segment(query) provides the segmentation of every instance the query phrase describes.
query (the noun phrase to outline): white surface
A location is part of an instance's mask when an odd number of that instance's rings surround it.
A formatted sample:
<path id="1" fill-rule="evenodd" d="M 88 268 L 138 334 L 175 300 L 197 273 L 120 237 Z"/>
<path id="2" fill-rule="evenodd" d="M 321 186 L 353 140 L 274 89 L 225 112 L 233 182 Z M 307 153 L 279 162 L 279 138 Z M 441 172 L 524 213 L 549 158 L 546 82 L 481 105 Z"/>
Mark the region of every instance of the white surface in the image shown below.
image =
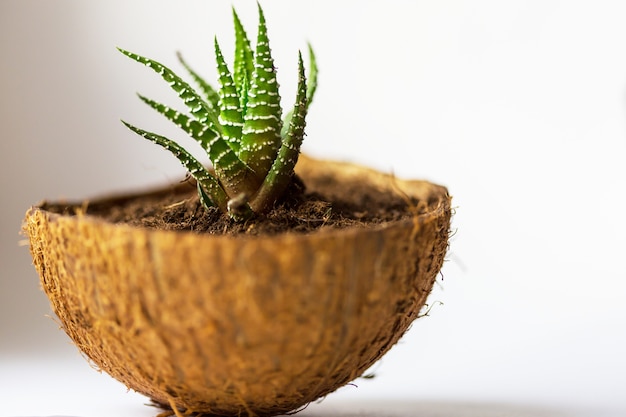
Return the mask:
<path id="1" fill-rule="evenodd" d="M 508 404 L 569 410 L 609 410 L 611 416 L 626 416 L 626 269 L 623 262 L 626 242 L 625 196 L 626 160 L 626 2 L 619 0 L 527 0 L 315 1 L 274 0 L 263 2 L 287 103 L 295 87 L 295 51 L 311 39 L 317 51 L 320 68 L 320 87 L 309 117 L 305 150 L 313 155 L 358 161 L 406 177 L 423 177 L 449 186 L 457 209 L 449 261 L 431 301 L 440 300 L 428 319 L 418 321 L 402 341 L 375 368 L 378 377 L 338 393 L 346 402 L 407 400 L 413 404 L 487 404 Z M 174 53 L 178 48 L 208 78 L 213 79 L 211 41 L 217 33 L 227 53 L 232 37 L 229 2 L 188 1 L 180 12 L 169 1 L 0 1 L 0 257 L 0 414 L 97 416 L 101 409 L 119 415 L 141 416 L 145 409 L 87 367 L 65 369 L 66 358 L 81 359 L 45 314 L 50 313 L 25 247 L 17 246 L 19 225 L 27 207 L 43 198 L 81 198 L 179 179 L 183 172 L 171 156 L 126 131 L 118 121 L 122 117 L 143 127 L 183 137 L 136 98 L 135 90 L 172 104 L 178 103 L 159 78 L 115 52 L 116 45 L 159 59 L 178 70 Z M 257 16 L 253 2 L 235 1 L 245 24 L 253 25 Z M 58 393 L 54 403 L 42 401 L 50 390 Z"/>
<path id="2" fill-rule="evenodd" d="M 17 360 L 10 362 L 0 362 L 3 371 L 0 377 L 3 398 L 2 416 L 23 417 L 65 416 L 70 417 L 154 417 L 160 410 L 148 405 L 149 401 L 144 397 L 131 391 L 127 391 L 124 386 L 106 375 L 96 372 L 77 354 L 54 360 Z M 298 415 L 305 417 L 325 416 L 342 417 L 616 417 L 626 415 L 618 410 L 612 410 L 599 407 L 586 409 L 569 405 L 560 406 L 511 403 L 492 401 L 461 401 L 453 399 L 442 399 L 434 400 L 419 396 L 412 398 L 391 398 L 384 396 L 370 396 L 365 393 L 358 393 L 361 389 L 354 386 L 348 386 L 320 401 L 312 403 Z M 362 387 L 370 382 L 362 380 L 355 382 Z M 357 395 L 345 395 L 350 391 Z"/>

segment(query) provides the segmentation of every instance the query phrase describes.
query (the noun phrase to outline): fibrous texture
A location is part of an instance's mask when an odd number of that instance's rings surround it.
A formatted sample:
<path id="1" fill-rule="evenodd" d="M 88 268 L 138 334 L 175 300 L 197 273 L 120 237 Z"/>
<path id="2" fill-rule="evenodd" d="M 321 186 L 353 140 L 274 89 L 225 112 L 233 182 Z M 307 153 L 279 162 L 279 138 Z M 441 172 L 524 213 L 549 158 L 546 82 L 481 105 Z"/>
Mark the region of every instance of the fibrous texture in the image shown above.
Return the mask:
<path id="1" fill-rule="evenodd" d="M 391 187 L 422 203 L 421 212 L 407 219 L 369 227 L 318 231 L 307 235 L 287 233 L 266 237 L 224 237 L 183 232 L 163 231 L 111 224 L 87 215 L 63 216 L 35 207 L 27 214 L 25 228 L 29 236 L 34 262 L 40 274 L 43 287 L 67 334 L 94 364 L 131 388 L 180 413 L 195 413 L 226 416 L 267 416 L 293 411 L 357 378 L 396 343 L 423 307 L 442 264 L 447 247 L 451 211 L 449 194 L 443 187 L 420 181 L 403 181 L 356 166 L 303 159 L 297 173 L 306 181 L 315 177 L 331 178 L 350 184 L 369 184 L 374 190 Z"/>

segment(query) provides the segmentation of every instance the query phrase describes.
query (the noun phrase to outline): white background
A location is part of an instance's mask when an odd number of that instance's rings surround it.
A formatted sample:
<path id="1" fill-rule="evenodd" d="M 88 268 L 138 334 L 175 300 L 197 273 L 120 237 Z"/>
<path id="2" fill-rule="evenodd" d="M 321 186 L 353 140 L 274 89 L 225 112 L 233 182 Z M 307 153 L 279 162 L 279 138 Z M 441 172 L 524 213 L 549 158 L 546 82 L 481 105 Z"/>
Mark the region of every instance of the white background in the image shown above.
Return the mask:
<path id="1" fill-rule="evenodd" d="M 360 380 L 328 397 L 330 401 L 409 400 L 425 415 L 423 404 L 430 404 L 431 415 L 451 416 L 454 404 L 476 404 L 482 415 L 499 415 L 492 404 L 519 407 L 514 415 L 533 416 L 531 409 L 590 410 L 588 415 L 626 416 L 626 231 L 624 187 L 626 175 L 626 2 L 619 0 L 509 0 L 267 1 L 263 3 L 286 106 L 293 102 L 297 50 L 310 40 L 317 51 L 320 74 L 318 92 L 310 113 L 304 151 L 314 156 L 355 161 L 407 178 L 425 178 L 448 186 L 457 209 L 449 257 L 430 303 L 440 301 L 375 368 L 374 380 Z M 144 399 L 90 368 L 53 321 L 26 248 L 17 244 L 24 210 L 41 199 L 78 199 L 176 181 L 184 174 L 173 157 L 124 129 L 119 118 L 184 140 L 183 136 L 138 100 L 135 91 L 177 105 L 176 98 L 155 74 L 117 53 L 117 45 L 161 61 L 180 71 L 174 51 L 181 50 L 189 62 L 213 82 L 212 37 L 217 34 L 227 57 L 233 52 L 230 1 L 5 1 L 0 2 L 0 408 L 2 415 L 153 415 L 155 410 L 142 406 Z M 256 6 L 251 0 L 234 2 L 251 35 L 255 34 Z"/>

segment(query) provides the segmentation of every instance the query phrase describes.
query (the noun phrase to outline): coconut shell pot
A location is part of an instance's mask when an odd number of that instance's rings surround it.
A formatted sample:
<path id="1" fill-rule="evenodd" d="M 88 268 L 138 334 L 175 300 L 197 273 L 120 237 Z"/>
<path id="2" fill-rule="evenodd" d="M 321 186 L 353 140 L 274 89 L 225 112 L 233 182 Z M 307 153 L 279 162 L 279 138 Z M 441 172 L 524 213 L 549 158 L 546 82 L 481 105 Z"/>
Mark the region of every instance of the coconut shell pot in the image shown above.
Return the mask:
<path id="1" fill-rule="evenodd" d="M 407 199 L 410 214 L 398 220 L 344 228 L 322 228 L 310 233 L 283 232 L 269 236 L 221 236 L 185 231 L 169 231 L 112 223 L 85 212 L 85 203 L 66 215 L 48 209 L 53 205 L 44 203 L 28 211 L 24 227 L 30 239 L 30 249 L 44 289 L 67 334 L 92 363 L 116 379 L 178 415 L 195 413 L 227 416 L 252 415 L 269 416 L 296 410 L 357 378 L 392 347 L 419 316 L 441 268 L 447 247 L 451 213 L 450 197 L 444 187 L 421 181 L 404 181 L 366 168 L 344 163 L 316 161 L 302 156 L 296 171 L 304 183 L 314 191 L 323 191 L 325 183 L 336 182 L 346 187 L 366 187 L 374 192 L 391 190 Z M 123 205 L 131 196 L 109 200 Z"/>

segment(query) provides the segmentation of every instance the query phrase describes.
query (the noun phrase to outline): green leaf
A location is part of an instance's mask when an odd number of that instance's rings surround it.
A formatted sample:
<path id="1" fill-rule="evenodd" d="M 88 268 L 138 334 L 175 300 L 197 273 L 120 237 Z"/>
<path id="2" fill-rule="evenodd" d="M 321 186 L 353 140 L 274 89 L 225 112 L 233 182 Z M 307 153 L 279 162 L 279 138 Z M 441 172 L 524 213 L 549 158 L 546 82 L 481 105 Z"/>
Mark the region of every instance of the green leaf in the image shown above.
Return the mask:
<path id="1" fill-rule="evenodd" d="M 199 182 L 197 182 L 197 190 L 199 198 L 201 203 L 205 209 L 208 209 L 215 206 L 212 201 L 210 197 L 206 192 Z"/>
<path id="2" fill-rule="evenodd" d="M 233 6 L 233 16 L 235 31 L 235 44 L 234 67 L 234 80 L 241 98 L 243 96 L 242 91 L 247 91 L 249 81 L 252 77 L 254 69 L 254 54 L 252 50 L 251 45 L 244 28 Z M 243 101 L 241 107 L 245 107 Z"/>
<path id="3" fill-rule="evenodd" d="M 191 154 L 175 142 L 163 136 L 140 129 L 124 121 L 121 122 L 135 133 L 150 141 L 159 145 L 171 152 L 196 180 L 204 192 L 204 196 L 200 195 L 201 199 L 209 197 L 212 204 L 218 206 L 222 211 L 226 212 L 227 208 L 228 198 L 225 192 L 216 178 Z"/>
<path id="4" fill-rule="evenodd" d="M 171 121 L 198 142 L 207 153 L 226 192 L 230 195 L 236 195 L 243 192 L 250 193 L 259 186 L 260 182 L 256 180 L 252 172 L 238 157 L 222 137 L 206 125 L 202 124 L 198 121 L 169 107 L 140 95 L 139 96 L 144 102 Z"/>
<path id="5" fill-rule="evenodd" d="M 166 137 L 140 129 L 124 122 L 127 127 L 139 135 L 169 150 L 198 182 L 198 196 L 205 206 L 217 205 L 219 209 L 236 221 L 242 221 L 270 209 L 281 196 L 292 181 L 304 134 L 305 119 L 317 87 L 317 65 L 313 49 L 309 44 L 310 67 L 307 82 L 301 53 L 298 54 L 298 87 L 295 104 L 283 121 L 278 84 L 267 32 L 265 17 L 261 6 L 257 2 L 259 14 L 257 40 L 254 51 L 234 7 L 233 14 L 235 33 L 235 57 L 231 73 L 216 38 L 215 49 L 219 86 L 216 90 L 194 71 L 178 52 L 178 59 L 198 87 L 197 91 L 161 63 L 119 48 L 120 52 L 132 59 L 149 67 L 163 78 L 177 94 L 189 110 L 186 114 L 140 95 L 143 101 L 192 137 L 206 152 L 215 170 L 211 172 L 181 146 Z"/>
<path id="6" fill-rule="evenodd" d="M 317 88 L 318 73 L 318 69 L 316 57 L 313 49 L 310 43 L 308 43 L 309 58 L 310 66 L 308 79 L 307 98 L 307 110 L 312 102 Z"/>
<path id="7" fill-rule="evenodd" d="M 194 81 L 198 86 L 204 95 L 204 97 L 212 108 L 212 109 L 218 110 L 219 95 L 212 86 L 208 83 L 196 72 L 191 68 L 183 58 L 181 53 L 178 51 L 177 56 L 179 61 L 187 71 Z"/>
<path id="8" fill-rule="evenodd" d="M 281 144 L 281 130 L 282 126 L 279 87 L 276 77 L 276 73 L 268 39 L 265 20 L 260 4 L 259 6 L 259 21 L 254 70 L 250 84 L 242 134 L 240 153 L 240 158 L 255 172 L 258 177 L 263 178 L 268 172 Z"/>
<path id="9" fill-rule="evenodd" d="M 313 48 L 309 42 L 308 45 L 310 67 L 309 70 L 309 74 L 307 78 L 308 82 L 308 86 L 306 95 L 307 99 L 307 110 L 312 102 L 317 88 L 318 70 L 317 63 Z M 287 134 L 290 124 L 291 119 L 293 115 L 293 109 L 286 114 L 284 119 L 282 128 L 281 135 L 284 138 Z"/>
<path id="10" fill-rule="evenodd" d="M 210 153 L 210 145 L 214 139 L 218 136 L 218 133 L 202 124 L 196 120 L 170 107 L 150 99 L 138 93 L 140 99 L 180 128 L 197 141 L 208 154 Z"/>
<path id="11" fill-rule="evenodd" d="M 222 135 L 235 152 L 239 151 L 243 124 L 243 112 L 237 89 L 230 72 L 226 64 L 217 40 L 215 38 L 215 52 L 219 77 L 219 98 L 220 96 L 219 106 L 220 112 L 219 117 L 219 121 L 222 127 Z"/>
<path id="12" fill-rule="evenodd" d="M 244 73 L 244 75 L 241 88 L 238 88 L 238 93 L 243 114 L 246 114 L 247 110 L 249 94 L 250 82 L 249 83 L 250 78 Z"/>
<path id="13" fill-rule="evenodd" d="M 262 212 L 268 210 L 283 193 L 289 184 L 293 175 L 293 171 L 298 159 L 302 142 L 304 137 L 305 121 L 307 110 L 307 85 L 301 53 L 299 55 L 298 67 L 299 69 L 299 78 L 297 95 L 289 127 L 287 133 L 282 142 L 279 152 L 253 201 L 250 204 L 253 211 L 258 212 Z"/>
<path id="14" fill-rule="evenodd" d="M 189 109 L 192 115 L 201 123 L 210 125 L 211 128 L 217 132 L 221 133 L 221 128 L 218 121 L 216 111 L 203 98 L 198 95 L 192 87 L 167 67 L 158 62 L 122 49 L 118 48 L 119 51 L 130 58 L 151 68 L 163 78 L 178 95 L 184 103 Z"/>

